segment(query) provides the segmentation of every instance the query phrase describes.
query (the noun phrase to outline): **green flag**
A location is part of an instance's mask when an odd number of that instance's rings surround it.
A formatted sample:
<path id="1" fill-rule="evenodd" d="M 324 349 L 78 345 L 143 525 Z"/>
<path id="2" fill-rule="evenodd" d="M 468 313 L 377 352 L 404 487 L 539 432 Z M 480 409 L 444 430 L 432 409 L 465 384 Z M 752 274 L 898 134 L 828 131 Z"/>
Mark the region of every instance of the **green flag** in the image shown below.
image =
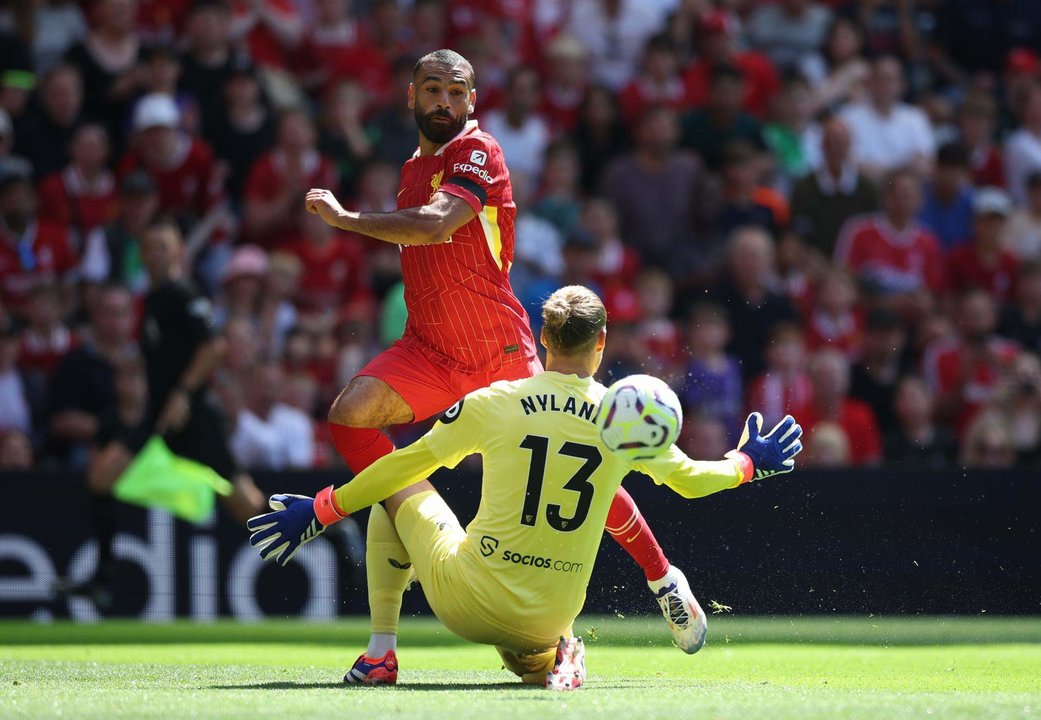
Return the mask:
<path id="1" fill-rule="evenodd" d="M 229 496 L 233 486 L 209 467 L 173 454 L 160 436 L 153 436 L 118 480 L 113 489 L 114 496 L 121 501 L 147 507 L 162 507 L 180 518 L 192 522 L 201 522 L 213 512 L 216 493 Z"/>

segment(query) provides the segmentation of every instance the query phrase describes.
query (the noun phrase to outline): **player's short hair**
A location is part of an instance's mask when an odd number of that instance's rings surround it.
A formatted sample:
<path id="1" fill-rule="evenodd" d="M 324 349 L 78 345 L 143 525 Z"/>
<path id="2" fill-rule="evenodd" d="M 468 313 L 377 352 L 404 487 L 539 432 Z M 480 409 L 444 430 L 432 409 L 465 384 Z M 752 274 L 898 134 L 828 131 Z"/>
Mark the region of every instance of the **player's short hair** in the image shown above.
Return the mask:
<path id="1" fill-rule="evenodd" d="M 558 355 L 576 355 L 592 349 L 595 345 L 600 332 L 605 328 L 607 320 L 607 312 L 602 300 L 591 290 L 582 286 L 572 285 L 558 289 L 543 303 L 542 310 L 545 338 L 549 350 Z"/>
<path id="2" fill-rule="evenodd" d="M 471 64 L 464 56 L 450 49 L 439 49 L 423 56 L 417 61 L 413 69 L 413 80 L 417 77 L 423 65 L 429 62 L 436 62 L 445 64 L 451 67 L 461 67 L 471 90 L 476 87 L 476 79 L 474 70 Z"/>

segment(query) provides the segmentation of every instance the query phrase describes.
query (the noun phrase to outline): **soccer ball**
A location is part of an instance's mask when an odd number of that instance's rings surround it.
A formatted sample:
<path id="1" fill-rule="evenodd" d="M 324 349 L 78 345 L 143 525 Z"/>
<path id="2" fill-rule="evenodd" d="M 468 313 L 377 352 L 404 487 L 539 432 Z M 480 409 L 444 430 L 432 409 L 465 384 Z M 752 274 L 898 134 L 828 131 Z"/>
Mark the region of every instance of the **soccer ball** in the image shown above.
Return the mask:
<path id="1" fill-rule="evenodd" d="M 601 439 L 607 448 L 629 460 L 649 459 L 662 454 L 677 440 L 682 423 L 682 409 L 677 396 L 664 381 L 648 375 L 631 375 L 616 382 L 610 387 L 600 405 L 597 417 L 597 423 Z"/>

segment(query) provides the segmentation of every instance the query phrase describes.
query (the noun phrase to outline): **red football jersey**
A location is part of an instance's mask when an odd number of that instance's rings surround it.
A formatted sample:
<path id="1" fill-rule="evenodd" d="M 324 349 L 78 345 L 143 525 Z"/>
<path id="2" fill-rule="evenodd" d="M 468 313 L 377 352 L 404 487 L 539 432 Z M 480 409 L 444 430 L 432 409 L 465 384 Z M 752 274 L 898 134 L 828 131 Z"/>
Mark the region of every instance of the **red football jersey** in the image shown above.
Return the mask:
<path id="1" fill-rule="evenodd" d="M 30 225 L 19 239 L 10 237 L 0 229 L 0 299 L 7 308 L 19 312 L 33 286 L 40 283 L 55 282 L 66 277 L 77 268 L 79 262 L 72 247 L 67 229 L 64 225 L 46 220 L 40 220 Z"/>
<path id="2" fill-rule="evenodd" d="M 82 241 L 91 230 L 108 222 L 114 215 L 116 203 L 116 188 L 114 176 L 108 171 L 103 172 L 96 182 L 89 183 L 70 165 L 60 172 L 52 174 L 41 181 L 38 190 L 40 217 L 68 225 L 77 232 Z"/>
<path id="3" fill-rule="evenodd" d="M 980 256 L 974 243 L 970 241 L 951 250 L 947 257 L 947 276 L 948 286 L 953 290 L 958 292 L 972 288 L 980 288 L 991 294 L 994 299 L 1000 303 L 1009 302 L 1012 298 L 1014 284 L 1019 264 L 1017 257 L 1006 250 L 1001 250 L 992 262 L 985 262 Z"/>
<path id="4" fill-rule="evenodd" d="M 850 270 L 861 278 L 870 280 L 881 290 L 888 293 L 912 292 L 924 288 L 938 294 L 945 286 L 943 257 L 938 241 L 924 226 L 914 222 L 902 231 L 895 229 L 881 213 L 851 218 L 843 227 L 835 251 L 835 263 Z"/>
<path id="5" fill-rule="evenodd" d="M 143 170 L 149 173 L 158 190 L 161 211 L 177 215 L 188 214 L 203 216 L 223 198 L 223 174 L 219 171 L 212 149 L 203 142 L 185 135 L 178 140 L 178 145 L 170 166 L 163 168 L 149 168 L 133 149 L 122 158 L 117 169 L 117 177 L 122 178 L 136 170 Z"/>
<path id="6" fill-rule="evenodd" d="M 421 345 L 447 367 L 467 372 L 490 371 L 518 362 L 526 362 L 536 355 L 536 347 L 526 312 L 510 286 L 508 274 L 514 257 L 514 220 L 516 212 L 509 175 L 500 146 L 471 119 L 461 133 L 430 156 L 415 155 L 403 166 L 397 203 L 399 209 L 426 205 L 436 191 L 446 192 L 467 201 L 477 216 L 456 231 L 445 244 L 400 247 L 408 318 L 403 340 Z"/>

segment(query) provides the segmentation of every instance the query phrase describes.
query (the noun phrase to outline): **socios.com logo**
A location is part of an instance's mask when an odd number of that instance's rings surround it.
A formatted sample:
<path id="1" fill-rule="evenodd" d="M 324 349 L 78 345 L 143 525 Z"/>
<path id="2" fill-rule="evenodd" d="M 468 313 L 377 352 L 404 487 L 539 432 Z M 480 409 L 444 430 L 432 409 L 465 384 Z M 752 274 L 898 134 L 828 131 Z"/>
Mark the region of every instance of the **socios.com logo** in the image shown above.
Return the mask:
<path id="1" fill-rule="evenodd" d="M 482 536 L 480 543 L 480 551 L 483 557 L 490 557 L 496 550 L 499 544 L 499 540 L 490 536 Z"/>

